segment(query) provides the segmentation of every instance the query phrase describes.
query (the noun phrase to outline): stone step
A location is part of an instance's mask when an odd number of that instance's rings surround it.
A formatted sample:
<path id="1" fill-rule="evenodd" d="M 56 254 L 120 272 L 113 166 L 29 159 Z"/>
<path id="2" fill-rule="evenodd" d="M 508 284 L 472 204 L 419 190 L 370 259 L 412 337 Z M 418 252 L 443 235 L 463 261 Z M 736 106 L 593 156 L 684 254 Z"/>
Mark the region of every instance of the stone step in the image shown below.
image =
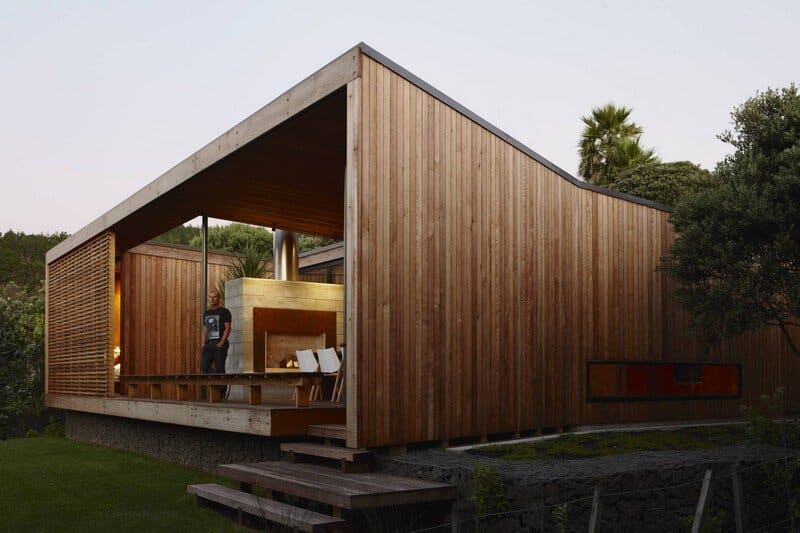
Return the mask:
<path id="1" fill-rule="evenodd" d="M 331 446 L 302 442 L 296 442 L 292 443 L 282 443 L 280 446 L 281 450 L 291 454 L 292 462 L 303 462 L 304 457 L 315 457 L 340 461 L 342 472 L 365 472 L 369 470 L 369 465 L 372 454 L 370 450 L 348 448 L 337 446 Z"/>
<path id="2" fill-rule="evenodd" d="M 198 503 L 211 501 L 237 511 L 242 512 L 301 531 L 311 533 L 333 531 L 345 531 L 348 527 L 348 522 L 344 520 L 254 495 L 213 483 L 188 485 L 187 492 L 196 495 L 198 499 Z"/>
<path id="3" fill-rule="evenodd" d="M 346 426 L 343 424 L 314 424 L 308 426 L 307 435 L 330 439 L 345 440 L 346 438 Z"/>

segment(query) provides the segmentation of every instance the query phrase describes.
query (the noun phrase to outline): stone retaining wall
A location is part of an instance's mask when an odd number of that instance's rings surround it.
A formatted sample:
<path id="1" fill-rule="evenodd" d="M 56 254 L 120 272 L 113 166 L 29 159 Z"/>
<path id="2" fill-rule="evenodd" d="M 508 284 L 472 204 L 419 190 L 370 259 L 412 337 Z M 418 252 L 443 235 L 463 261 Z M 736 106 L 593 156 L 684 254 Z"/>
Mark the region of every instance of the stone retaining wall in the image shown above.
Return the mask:
<path id="1" fill-rule="evenodd" d="M 724 449 L 700 452 L 647 452 L 594 459 L 530 462 L 511 462 L 446 451 L 427 451 L 386 459 L 381 464 L 382 470 L 400 475 L 410 475 L 455 484 L 462 498 L 470 498 L 473 492 L 472 471 L 477 464 L 490 464 L 496 468 L 503 484 L 507 513 L 478 519 L 478 530 L 502 533 L 526 533 L 564 530 L 585 531 L 588 526 L 594 488 L 598 486 L 603 495 L 600 532 L 634 531 L 663 532 L 688 531 L 695 511 L 706 469 L 712 469 L 712 480 L 707 515 L 717 526 L 708 531 L 735 531 L 732 491 L 731 466 L 736 463 L 741 474 L 745 504 L 746 528 L 751 529 L 783 520 L 788 517 L 786 505 L 770 489 L 770 483 L 762 463 L 780 457 L 782 450 L 773 448 L 755 450 L 744 455 L 741 449 Z"/>
<path id="2" fill-rule="evenodd" d="M 169 462 L 181 464 L 213 473 L 217 464 L 274 460 L 280 457 L 279 440 L 257 436 L 116 417 L 70 411 L 66 411 L 65 437 L 72 439 L 135 452 Z"/>

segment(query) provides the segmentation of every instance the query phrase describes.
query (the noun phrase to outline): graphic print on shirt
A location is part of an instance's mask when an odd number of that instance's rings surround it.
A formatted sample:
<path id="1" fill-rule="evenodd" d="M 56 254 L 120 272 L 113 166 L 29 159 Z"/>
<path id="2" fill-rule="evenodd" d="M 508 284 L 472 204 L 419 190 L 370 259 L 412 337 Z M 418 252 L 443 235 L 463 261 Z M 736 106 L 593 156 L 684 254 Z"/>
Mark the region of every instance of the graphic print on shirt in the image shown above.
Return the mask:
<path id="1" fill-rule="evenodd" d="M 217 315 L 210 315 L 205 318 L 205 322 L 207 333 L 207 340 L 215 340 L 220 339 L 220 317 Z"/>

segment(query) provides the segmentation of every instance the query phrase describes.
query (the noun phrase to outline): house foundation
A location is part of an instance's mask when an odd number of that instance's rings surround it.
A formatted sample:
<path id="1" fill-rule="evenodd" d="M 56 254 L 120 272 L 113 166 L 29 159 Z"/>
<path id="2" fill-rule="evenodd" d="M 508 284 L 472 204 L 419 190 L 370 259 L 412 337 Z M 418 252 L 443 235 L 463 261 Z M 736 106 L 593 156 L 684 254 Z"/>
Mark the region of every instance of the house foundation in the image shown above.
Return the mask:
<path id="1" fill-rule="evenodd" d="M 67 438 L 134 452 L 168 462 L 175 463 L 214 473 L 217 464 L 274 460 L 280 457 L 280 440 L 273 438 L 133 419 L 73 411 L 66 411 L 65 434 Z"/>

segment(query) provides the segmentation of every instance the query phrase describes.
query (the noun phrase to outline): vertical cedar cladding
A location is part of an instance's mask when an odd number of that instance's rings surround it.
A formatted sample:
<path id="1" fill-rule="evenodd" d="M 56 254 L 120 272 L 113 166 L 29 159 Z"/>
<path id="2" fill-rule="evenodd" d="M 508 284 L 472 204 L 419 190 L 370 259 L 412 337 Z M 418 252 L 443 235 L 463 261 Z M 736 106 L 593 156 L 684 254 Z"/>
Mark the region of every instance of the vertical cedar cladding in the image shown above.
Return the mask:
<path id="1" fill-rule="evenodd" d="M 113 394 L 113 372 L 112 368 L 113 347 L 114 263 L 114 234 L 104 233 L 66 254 L 47 266 L 47 361 L 47 392 L 101 396 Z"/>
<path id="2" fill-rule="evenodd" d="M 201 255 L 199 251 L 151 244 L 143 244 L 125 252 L 122 257 L 122 332 L 122 375 L 188 374 L 199 372 L 201 327 L 200 310 L 205 307 L 201 299 Z M 209 287 L 216 287 L 231 256 L 210 253 L 209 258 L 208 273 Z M 178 399 L 175 385 L 163 385 L 161 392 L 164 399 Z"/>
<path id="3" fill-rule="evenodd" d="M 586 360 L 743 361 L 744 401 L 748 402 L 784 383 L 797 368 L 777 330 L 764 330 L 740 337 L 705 355 L 686 334 L 687 318 L 671 301 L 672 286 L 656 268 L 672 239 L 667 212 L 576 186 L 504 140 L 364 54 L 353 128 L 347 211 L 348 354 L 348 445 L 375 446 L 523 431 L 537 428 L 602 422 L 736 416 L 740 402 L 732 400 L 593 404 L 586 403 Z"/>

